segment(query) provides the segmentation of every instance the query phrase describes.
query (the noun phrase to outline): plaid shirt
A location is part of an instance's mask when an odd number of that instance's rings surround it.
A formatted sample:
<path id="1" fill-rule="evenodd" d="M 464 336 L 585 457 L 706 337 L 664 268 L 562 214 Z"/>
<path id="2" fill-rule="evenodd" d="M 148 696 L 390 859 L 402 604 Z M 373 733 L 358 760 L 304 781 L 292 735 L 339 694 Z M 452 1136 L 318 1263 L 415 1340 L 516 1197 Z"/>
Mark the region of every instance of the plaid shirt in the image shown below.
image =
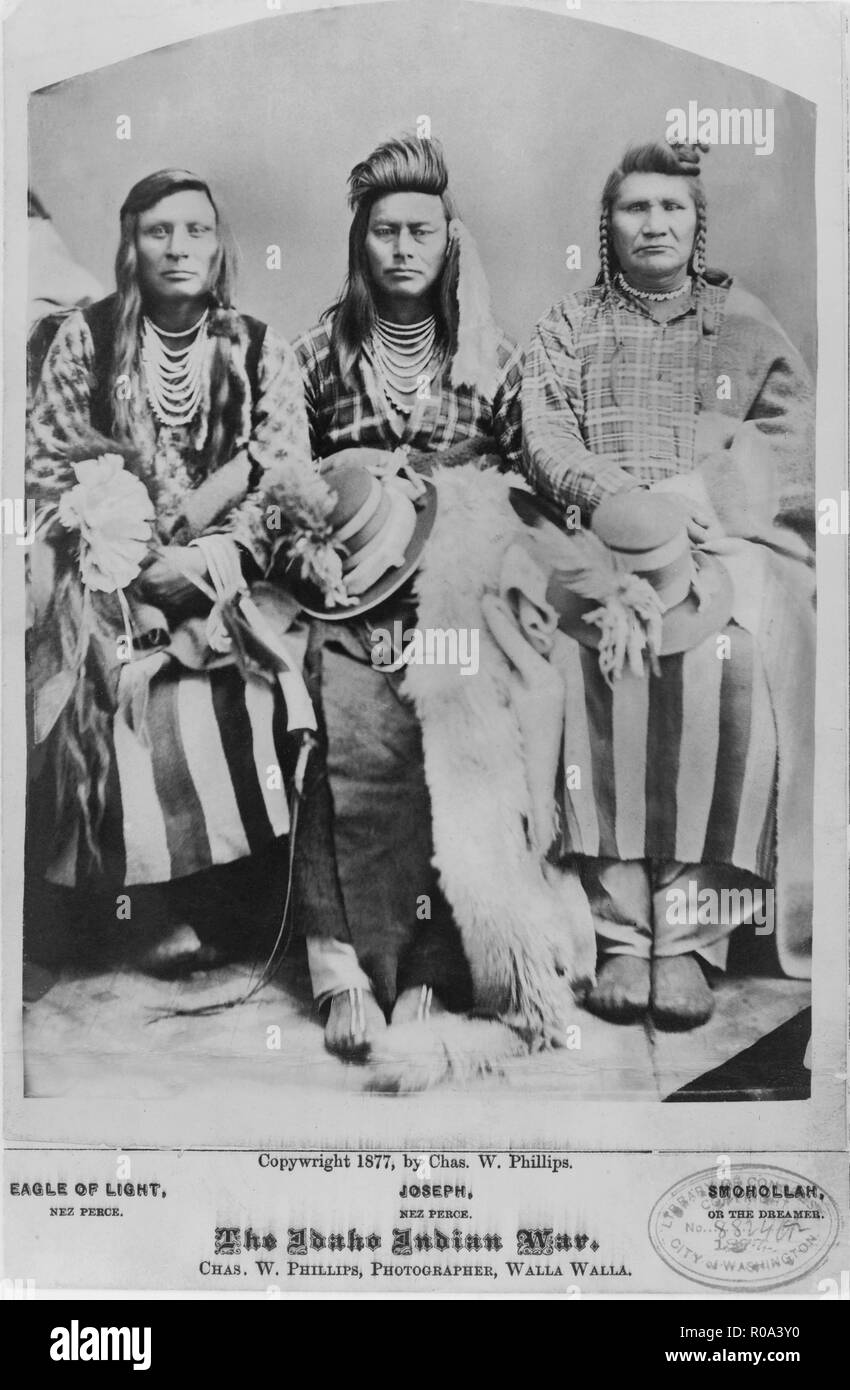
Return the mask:
<path id="1" fill-rule="evenodd" d="M 679 313 L 659 324 L 643 305 L 615 289 L 622 347 L 612 366 L 616 348 L 614 313 L 603 287 L 594 287 L 563 298 L 539 323 L 526 357 L 522 396 L 524 435 L 524 471 L 534 487 L 560 505 L 578 504 L 585 513 L 591 512 L 605 496 L 693 469 L 699 369 L 696 334 L 696 310 L 689 296 Z M 714 334 L 728 290 L 726 286 L 703 286 L 703 333 Z"/>
<path id="2" fill-rule="evenodd" d="M 315 458 L 324 458 L 347 447 L 358 446 L 393 450 L 403 443 L 414 450 L 443 451 L 458 443 L 483 436 L 491 436 L 499 453 L 510 466 L 521 471 L 521 393 L 522 357 L 520 349 L 505 335 L 500 335 L 498 346 L 499 380 L 491 400 L 473 386 L 452 387 L 450 379 L 451 366 L 448 361 L 430 384 L 430 398 L 416 403 L 413 416 L 400 427 L 396 425 L 367 350 L 355 365 L 351 386 L 342 384 L 331 345 L 329 329 L 321 324 L 296 339 L 293 346 L 303 371 L 312 452 Z"/>
<path id="3" fill-rule="evenodd" d="M 90 425 L 95 352 L 91 332 L 81 311 L 73 311 L 59 328 L 48 351 L 28 423 L 27 448 L 27 490 L 39 506 L 56 500 L 77 481 L 67 451 Z M 267 327 L 258 365 L 258 398 L 253 402 L 251 432 L 244 447 L 261 478 L 288 475 L 297 490 L 311 489 L 314 471 L 308 450 L 307 429 L 299 369 L 291 346 Z M 191 425 L 167 427 L 158 423 L 144 394 L 139 392 L 137 446 L 142 460 L 137 470 L 155 505 L 157 530 L 162 541 L 169 542 L 173 525 L 183 509 L 186 495 L 199 486 L 197 432 L 206 428 L 207 402 Z M 261 483 L 207 531 L 224 532 L 245 548 L 263 570 L 268 565 L 270 537 L 265 521 L 266 498 Z M 250 401 L 242 342 L 235 366 Z"/>

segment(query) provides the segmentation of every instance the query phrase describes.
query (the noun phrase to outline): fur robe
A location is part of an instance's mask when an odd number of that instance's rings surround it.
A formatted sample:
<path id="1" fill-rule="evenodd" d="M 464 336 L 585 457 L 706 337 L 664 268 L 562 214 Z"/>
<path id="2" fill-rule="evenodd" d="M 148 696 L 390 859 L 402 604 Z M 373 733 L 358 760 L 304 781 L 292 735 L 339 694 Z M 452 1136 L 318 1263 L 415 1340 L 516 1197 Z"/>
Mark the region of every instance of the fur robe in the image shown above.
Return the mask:
<path id="1" fill-rule="evenodd" d="M 449 1076 L 456 1081 L 497 1068 L 501 1060 L 538 1046 L 563 1044 L 576 1017 L 577 998 L 594 978 L 596 950 L 590 908 L 576 872 L 545 861 L 555 825 L 554 775 L 562 736 L 565 696 L 558 676 L 541 689 L 527 688 L 493 636 L 484 615 L 487 598 L 498 592 L 502 556 L 524 528 L 507 500 L 516 479 L 471 465 L 433 473 L 440 500 L 439 514 L 417 579 L 420 631 L 466 628 L 479 634 L 479 665 L 476 674 L 463 675 L 458 665 L 410 665 L 404 685 L 422 724 L 425 769 L 432 804 L 435 865 L 458 924 L 473 981 L 475 1015 L 500 1022 L 470 1022 L 451 1016 L 388 1030 L 373 1048 L 370 1084 L 381 1090 L 417 1090 Z"/>

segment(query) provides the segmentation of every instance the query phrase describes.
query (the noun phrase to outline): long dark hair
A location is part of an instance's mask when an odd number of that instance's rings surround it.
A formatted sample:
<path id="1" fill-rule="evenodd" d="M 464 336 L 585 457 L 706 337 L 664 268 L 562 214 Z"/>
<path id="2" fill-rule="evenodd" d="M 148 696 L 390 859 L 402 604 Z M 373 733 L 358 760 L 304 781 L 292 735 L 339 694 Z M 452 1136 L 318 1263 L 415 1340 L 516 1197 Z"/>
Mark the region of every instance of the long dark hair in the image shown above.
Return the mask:
<path id="1" fill-rule="evenodd" d="M 204 437 L 204 459 L 213 468 L 225 460 L 241 419 L 244 391 L 234 370 L 233 346 L 238 336 L 238 318 L 233 309 L 237 252 L 228 227 L 205 180 L 185 169 L 163 169 L 146 176 L 132 187 L 120 210 L 120 239 L 115 262 L 118 309 L 110 384 L 113 429 L 117 439 L 132 443 L 136 435 L 137 391 L 118 388 L 119 383 L 138 383 L 140 376 L 140 332 L 143 304 L 139 282 L 136 237 L 140 215 L 171 194 L 192 189 L 204 194 L 215 212 L 218 246 L 209 295 L 211 313 L 207 329 L 214 340 L 210 363 L 210 414 Z"/>
<path id="2" fill-rule="evenodd" d="M 393 193 L 416 192 L 440 197 L 448 225 L 458 215 L 448 187 L 448 173 L 439 141 L 407 135 L 381 143 L 368 157 L 353 168 L 348 178 L 348 203 L 354 214 L 349 233 L 348 274 L 339 300 L 328 309 L 323 317 L 331 322 L 331 340 L 343 382 L 350 382 L 353 370 L 374 327 L 377 314 L 365 247 L 371 209 L 378 199 Z M 440 280 L 435 311 L 438 335 L 448 356 L 453 356 L 457 348 L 459 252 L 457 238 L 450 236 Z"/>

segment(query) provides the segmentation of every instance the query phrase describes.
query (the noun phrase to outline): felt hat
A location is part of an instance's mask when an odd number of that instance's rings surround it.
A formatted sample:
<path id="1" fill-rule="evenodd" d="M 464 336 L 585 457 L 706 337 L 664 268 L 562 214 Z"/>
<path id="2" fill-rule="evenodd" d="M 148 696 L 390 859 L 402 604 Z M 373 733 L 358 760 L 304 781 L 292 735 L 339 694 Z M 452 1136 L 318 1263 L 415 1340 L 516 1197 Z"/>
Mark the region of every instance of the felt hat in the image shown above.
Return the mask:
<path id="1" fill-rule="evenodd" d="M 330 597 L 316 584 L 303 579 L 292 582 L 291 590 L 305 612 L 314 617 L 337 622 L 362 615 L 396 592 L 416 570 L 436 516 L 436 488 L 424 478 L 417 478 L 415 488 L 405 479 L 395 476 L 377 477 L 359 462 L 347 461 L 323 469 L 323 476 L 337 500 L 329 519 L 331 545 L 340 557 L 342 597 Z"/>
<path id="2" fill-rule="evenodd" d="M 732 578 L 718 557 L 690 546 L 682 505 L 669 494 L 635 490 L 606 497 L 595 510 L 590 531 L 569 532 L 558 509 L 531 494 L 512 489 L 511 502 L 521 519 L 536 532 L 546 556 L 548 578 L 545 598 L 558 615 L 558 627 L 586 647 L 599 649 L 618 617 L 649 635 L 646 645 L 652 656 L 666 656 L 690 650 L 725 626 L 733 612 Z"/>

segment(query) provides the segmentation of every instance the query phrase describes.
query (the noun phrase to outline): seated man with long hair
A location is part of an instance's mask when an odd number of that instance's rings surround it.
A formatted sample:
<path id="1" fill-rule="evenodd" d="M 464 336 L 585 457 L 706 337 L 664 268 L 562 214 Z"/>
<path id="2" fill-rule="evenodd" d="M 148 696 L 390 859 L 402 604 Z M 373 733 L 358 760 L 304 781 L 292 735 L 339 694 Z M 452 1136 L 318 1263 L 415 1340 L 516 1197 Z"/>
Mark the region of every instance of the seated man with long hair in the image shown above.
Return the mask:
<path id="1" fill-rule="evenodd" d="M 84 918 L 100 908 L 138 933 L 146 914 L 172 927 L 147 960 L 151 969 L 168 972 L 210 963 L 282 906 L 289 818 L 283 774 L 292 752 L 278 667 L 234 628 L 235 604 L 268 568 L 276 536 L 267 523 L 266 501 L 302 525 L 321 524 L 333 500 L 311 461 L 299 366 L 290 347 L 266 325 L 235 310 L 233 248 L 208 184 L 189 171 L 166 169 L 145 177 L 131 189 L 121 210 L 115 293 L 66 317 L 47 352 L 29 421 L 26 489 L 38 508 L 38 536 L 30 566 L 31 793 L 29 807 L 29 881 L 33 892 L 42 881 L 74 890 Z M 280 598 L 269 585 L 263 599 L 271 615 Z"/>
<path id="2" fill-rule="evenodd" d="M 385 142 L 352 170 L 349 180 L 350 229 L 348 277 L 341 297 L 319 324 L 294 343 L 304 376 L 313 457 L 338 465 L 341 456 L 358 458 L 379 474 L 402 466 L 413 474 L 486 456 L 503 467 L 517 467 L 520 455 L 520 354 L 491 319 L 486 282 L 470 234 L 457 217 L 442 151 L 435 141 L 406 137 Z M 431 818 L 418 721 L 400 689 L 405 670 L 375 664 L 371 630 L 406 632 L 415 626 L 416 612 L 408 584 L 367 617 L 314 624 L 310 656 L 311 691 L 324 710 L 328 786 L 318 760 L 305 805 L 305 846 L 299 894 L 316 997 L 329 1005 L 325 1035 L 328 1048 L 349 1058 L 362 1057 L 390 1014 L 395 1024 L 443 1006 L 461 1009 L 469 1003 L 469 978 L 452 915 L 438 890 L 432 862 Z"/>

